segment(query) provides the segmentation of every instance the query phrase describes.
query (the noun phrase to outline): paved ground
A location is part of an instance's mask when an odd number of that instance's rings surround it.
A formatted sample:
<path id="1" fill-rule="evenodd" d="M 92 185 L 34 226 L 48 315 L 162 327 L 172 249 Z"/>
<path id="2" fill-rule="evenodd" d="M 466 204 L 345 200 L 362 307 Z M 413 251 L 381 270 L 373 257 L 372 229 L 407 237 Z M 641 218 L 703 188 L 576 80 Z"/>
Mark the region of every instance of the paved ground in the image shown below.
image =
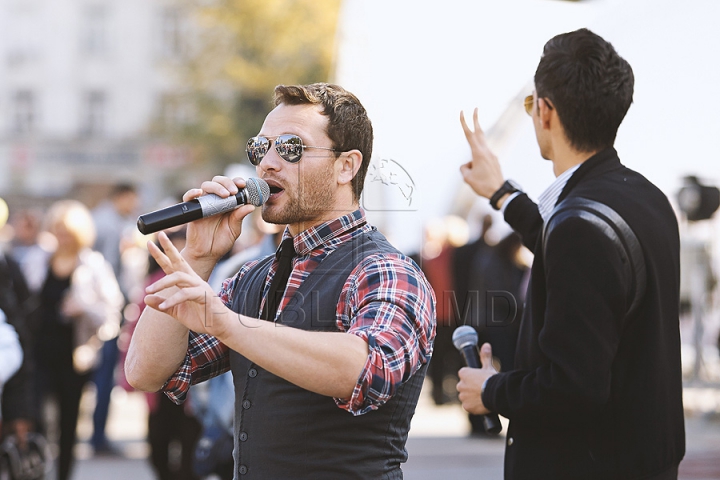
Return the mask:
<path id="1" fill-rule="evenodd" d="M 410 458 L 404 469 L 406 479 L 411 480 L 486 480 L 501 479 L 505 436 L 494 439 L 469 438 L 466 417 L 458 405 L 434 406 L 424 391 L 407 446 Z M 144 441 L 146 408 L 143 395 L 138 393 L 128 394 L 119 391 L 114 397 L 109 429 L 111 439 L 123 456 L 109 456 L 93 457 L 90 447 L 84 442 L 77 447 L 78 461 L 74 480 L 151 480 L 155 478 L 147 460 L 147 446 Z M 685 480 L 701 480 L 720 479 L 720 415 L 713 412 L 720 412 L 720 390 L 698 389 L 686 389 L 685 400 L 688 413 L 686 421 L 688 452 L 681 466 L 680 479 Z M 92 404 L 92 396 L 90 392 L 83 401 L 83 418 L 79 426 L 80 438 L 87 439 L 90 433 L 89 410 Z"/>

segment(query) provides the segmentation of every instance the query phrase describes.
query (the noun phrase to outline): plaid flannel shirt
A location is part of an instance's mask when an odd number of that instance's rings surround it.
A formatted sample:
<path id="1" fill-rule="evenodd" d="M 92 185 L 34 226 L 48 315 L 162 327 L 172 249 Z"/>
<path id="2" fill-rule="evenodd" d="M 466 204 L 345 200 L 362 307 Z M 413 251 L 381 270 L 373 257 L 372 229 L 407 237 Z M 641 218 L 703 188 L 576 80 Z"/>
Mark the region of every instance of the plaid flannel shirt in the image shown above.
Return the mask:
<path id="1" fill-rule="evenodd" d="M 335 399 L 337 406 L 357 415 L 376 409 L 389 400 L 401 385 L 424 364 L 430 360 L 435 334 L 435 300 L 433 291 L 419 267 L 409 258 L 401 254 L 375 254 L 362 260 L 345 281 L 336 311 L 336 324 L 339 331 L 359 336 L 369 344 L 369 355 L 350 399 Z M 295 237 L 294 244 L 297 255 L 293 262 L 293 269 L 277 313 L 278 317 L 300 285 L 328 254 L 340 245 L 371 229 L 366 222 L 364 211 L 359 209 L 352 213 L 304 231 Z M 190 386 L 229 371 L 229 348 L 212 336 L 190 332 L 188 351 L 184 362 L 163 388 L 168 397 L 177 403 L 183 402 Z M 258 262 L 254 261 L 243 266 L 236 276 L 225 281 L 219 293 L 220 298 L 229 308 L 237 282 Z M 262 310 L 269 287 L 278 265 L 276 258 L 269 269 L 258 316 Z M 286 229 L 284 238 L 290 237 Z"/>

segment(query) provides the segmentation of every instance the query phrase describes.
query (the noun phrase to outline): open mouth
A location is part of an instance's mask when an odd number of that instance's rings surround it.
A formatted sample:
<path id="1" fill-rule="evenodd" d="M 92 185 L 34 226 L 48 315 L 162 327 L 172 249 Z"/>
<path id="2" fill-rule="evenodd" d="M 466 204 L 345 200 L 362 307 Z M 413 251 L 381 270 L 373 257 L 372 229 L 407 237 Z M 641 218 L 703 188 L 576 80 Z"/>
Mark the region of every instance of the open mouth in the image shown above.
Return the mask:
<path id="1" fill-rule="evenodd" d="M 276 196 L 284 191 L 284 189 L 280 187 L 276 186 L 270 185 L 270 196 L 272 197 Z"/>

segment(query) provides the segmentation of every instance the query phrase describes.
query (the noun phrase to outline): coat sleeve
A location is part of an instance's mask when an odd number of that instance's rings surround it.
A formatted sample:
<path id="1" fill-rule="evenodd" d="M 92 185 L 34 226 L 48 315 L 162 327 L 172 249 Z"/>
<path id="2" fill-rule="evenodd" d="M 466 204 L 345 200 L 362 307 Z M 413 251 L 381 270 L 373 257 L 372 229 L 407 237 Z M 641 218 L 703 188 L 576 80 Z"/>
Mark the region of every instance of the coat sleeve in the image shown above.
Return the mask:
<path id="1" fill-rule="evenodd" d="M 70 292 L 82 313 L 72 317 L 74 328 L 74 341 L 73 362 L 77 373 L 88 371 L 94 367 L 99 359 L 98 352 L 104 342 L 114 339 L 119 333 L 122 313 L 123 297 L 111 266 L 99 253 L 86 251 L 81 254 L 81 263 L 75 270 L 72 276 Z"/>
<path id="2" fill-rule="evenodd" d="M 81 306 L 83 313 L 81 320 L 89 324 L 90 328 L 97 330 L 104 328 L 109 331 L 100 333 L 104 340 L 114 337 L 119 329 L 123 297 L 111 265 L 97 252 L 90 252 L 84 256 L 84 263 L 73 273 L 72 293 Z"/>
<path id="3" fill-rule="evenodd" d="M 611 240 L 593 225 L 577 217 L 571 217 L 557 226 L 547 240 L 545 262 L 545 277 L 547 288 L 547 302 L 544 322 L 538 333 L 538 345 L 544 362 L 533 370 L 519 370 L 501 373 L 489 379 L 482 399 L 488 408 L 509 418 L 533 422 L 545 422 L 554 427 L 579 421 L 602 410 L 609 398 L 610 393 L 612 364 L 618 347 L 627 304 L 627 295 L 622 286 L 623 274 L 621 255 Z"/>
<path id="4" fill-rule="evenodd" d="M 543 229 L 543 220 L 539 212 L 538 206 L 524 193 L 512 199 L 505 209 L 504 217 L 507 222 L 517 233 L 521 235 L 523 243 L 530 251 L 534 251 Z"/>

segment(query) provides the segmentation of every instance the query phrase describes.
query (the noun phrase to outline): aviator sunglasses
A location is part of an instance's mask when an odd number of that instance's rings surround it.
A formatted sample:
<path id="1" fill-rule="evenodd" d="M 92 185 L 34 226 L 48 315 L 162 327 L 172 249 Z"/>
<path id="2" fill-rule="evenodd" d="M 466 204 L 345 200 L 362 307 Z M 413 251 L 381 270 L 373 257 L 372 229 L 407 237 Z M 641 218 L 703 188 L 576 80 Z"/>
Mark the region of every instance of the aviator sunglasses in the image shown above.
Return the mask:
<path id="1" fill-rule="evenodd" d="M 247 143 L 246 150 L 249 161 L 257 167 L 269 150 L 271 143 L 270 139 L 274 138 L 274 147 L 278 155 L 286 161 L 290 163 L 297 163 L 301 158 L 305 149 L 312 148 L 339 152 L 331 148 L 304 145 L 300 137 L 293 134 L 284 134 L 274 137 L 257 136 L 249 139 Z"/>

